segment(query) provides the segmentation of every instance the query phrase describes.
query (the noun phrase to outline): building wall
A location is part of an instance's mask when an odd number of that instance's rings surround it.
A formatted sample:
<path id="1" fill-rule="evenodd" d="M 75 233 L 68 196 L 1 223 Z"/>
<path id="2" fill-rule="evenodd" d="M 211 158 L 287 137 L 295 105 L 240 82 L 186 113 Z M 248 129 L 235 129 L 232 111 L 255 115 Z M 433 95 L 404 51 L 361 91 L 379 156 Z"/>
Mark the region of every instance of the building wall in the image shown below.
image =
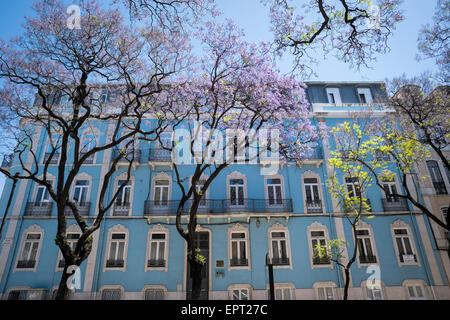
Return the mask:
<path id="1" fill-rule="evenodd" d="M 344 279 L 342 270 L 335 265 L 313 265 L 310 230 L 324 230 L 329 239 L 343 237 L 349 243 L 347 252 L 352 252 L 354 246 L 351 228 L 328 192 L 325 184 L 329 171 L 324 158 L 308 161 L 301 165 L 287 164 L 279 170 L 284 192 L 283 198 L 292 200 L 292 211 L 276 213 L 259 213 L 253 212 L 210 214 L 199 214 L 199 230 L 208 231 L 210 239 L 209 258 L 209 299 L 229 299 L 233 288 L 250 288 L 250 299 L 268 299 L 268 271 L 265 264 L 270 245 L 270 230 L 281 230 L 287 234 L 289 265 L 274 267 L 275 285 L 291 288 L 292 299 L 317 299 L 320 286 L 333 287 L 335 299 L 341 298 Z M 175 229 L 175 216 L 157 215 L 144 216 L 145 201 L 152 198 L 152 181 L 157 175 L 166 174 L 171 180 L 170 200 L 180 199 L 181 194 L 169 165 L 150 165 L 147 161 L 140 161 L 132 172 L 132 205 L 128 216 L 114 216 L 112 208 L 95 234 L 92 254 L 80 267 L 80 289 L 75 290 L 74 299 L 99 299 L 103 288 L 121 288 L 123 299 L 143 299 L 145 287 L 164 288 L 166 299 L 184 299 L 186 287 L 186 244 Z M 376 186 L 370 186 L 365 195 L 371 200 L 373 219 L 364 219 L 363 225 L 371 230 L 376 257 L 382 284 L 384 299 L 408 299 L 407 286 L 422 285 L 427 299 L 450 299 L 449 280 L 449 262 L 437 248 L 433 235 L 443 232 L 410 206 L 406 212 L 385 212 L 381 203 L 382 193 Z M 35 201 L 36 184 L 22 180 L 18 185 L 3 233 L 0 257 L 0 293 L 6 299 L 10 290 L 18 288 L 46 289 L 48 298 L 59 283 L 62 270 L 57 268 L 59 250 L 54 241 L 56 230 L 56 208 L 46 217 L 24 216 L 26 203 Z M 332 126 L 349 119 L 352 107 L 343 104 L 359 104 L 357 88 L 370 88 L 373 97 L 384 94 L 381 83 L 316 83 L 309 83 L 308 94 L 315 119 Z M 244 175 L 246 180 L 246 199 L 266 199 L 265 180 L 258 164 L 230 164 L 210 185 L 208 199 L 227 200 L 227 177 L 237 173 Z M 78 176 L 89 181 L 90 217 L 86 219 L 91 222 L 98 211 L 96 207 L 100 183 L 111 158 L 111 149 L 98 154 L 93 164 L 84 166 Z M 166 267 L 151 271 L 146 266 L 149 233 L 153 230 L 164 230 L 168 236 L 168 262 Z M 26 271 L 16 267 L 26 230 L 43 230 L 39 258 L 35 269 Z M 109 245 L 109 237 L 113 229 L 128 234 L 125 266 L 119 270 L 105 268 Z M 248 267 L 230 267 L 229 235 L 232 229 L 245 231 L 248 237 Z M 393 226 L 407 226 L 418 263 L 404 264 L 399 262 L 392 234 Z M 364 264 L 357 260 L 351 269 L 350 299 L 367 299 L 365 287 L 374 271 L 372 264 Z M 306 213 L 303 177 L 314 175 L 319 179 L 323 213 Z M 436 197 L 425 181 L 421 189 L 425 203 L 434 209 L 448 202 L 448 198 Z M 328 105 L 327 113 L 323 107 L 327 102 L 325 87 L 339 87 L 343 106 Z M 39 157 L 44 158 L 47 137 L 38 131 L 35 136 Z M 126 166 L 119 167 L 106 194 L 111 197 Z M 7 181 L 0 203 L 1 210 L 5 207 L 11 184 Z M 324 141 L 322 148 L 326 157 L 334 146 L 332 141 Z M 181 168 L 181 176 L 190 176 L 195 167 L 186 165 Z M 106 124 L 98 123 L 99 132 L 109 132 Z M 142 156 L 146 160 L 148 146 L 142 145 Z M 68 219 L 68 227 L 74 228 L 75 219 Z M 49 173 L 56 176 L 56 166 L 51 166 Z M 107 134 L 99 134 L 101 141 L 105 141 Z M 17 163 L 9 170 L 17 170 Z M 221 260 L 225 263 L 223 267 L 218 266 Z"/>

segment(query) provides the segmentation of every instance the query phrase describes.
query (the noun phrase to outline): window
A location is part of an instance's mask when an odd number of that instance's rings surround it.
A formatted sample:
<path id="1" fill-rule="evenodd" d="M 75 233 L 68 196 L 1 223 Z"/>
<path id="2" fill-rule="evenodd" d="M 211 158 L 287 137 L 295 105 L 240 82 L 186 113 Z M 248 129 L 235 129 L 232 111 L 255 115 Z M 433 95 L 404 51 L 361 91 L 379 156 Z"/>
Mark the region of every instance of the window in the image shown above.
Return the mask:
<path id="1" fill-rule="evenodd" d="M 106 267 L 111 268 L 124 268 L 124 259 L 126 243 L 126 233 L 112 233 L 111 236 L 110 246 L 108 259 L 106 263 Z"/>
<path id="2" fill-rule="evenodd" d="M 341 99 L 339 89 L 337 88 L 326 88 L 326 91 L 329 104 L 330 103 L 336 104 L 340 104 L 341 103 Z"/>
<path id="3" fill-rule="evenodd" d="M 352 178 L 345 178 L 345 182 L 347 187 L 347 191 L 349 192 L 349 197 L 360 197 L 361 194 L 358 182 L 358 178 L 354 177 Z"/>
<path id="4" fill-rule="evenodd" d="M 442 176 L 439 167 L 438 162 L 434 160 L 429 160 L 427 161 L 426 162 L 427 166 L 430 173 L 431 179 L 436 192 L 436 194 L 447 194 L 447 190 Z"/>
<path id="5" fill-rule="evenodd" d="M 420 285 L 409 285 L 411 286 L 407 286 L 408 298 L 411 300 L 422 300 L 426 299 L 423 287 Z"/>
<path id="6" fill-rule="evenodd" d="M 120 206 L 124 206 L 128 207 L 130 205 L 131 185 L 130 181 L 124 180 L 119 180 L 118 184 L 118 188 L 119 188 L 123 185 L 124 185 L 123 189 L 118 193 L 116 200 L 116 205 Z"/>
<path id="7" fill-rule="evenodd" d="M 165 296 L 165 290 L 163 289 L 152 288 L 150 289 L 146 289 L 144 295 L 144 299 L 147 300 L 164 300 Z"/>
<path id="8" fill-rule="evenodd" d="M 103 289 L 102 292 L 101 299 L 104 300 L 120 300 L 121 298 L 122 293 L 120 289 Z"/>
<path id="9" fill-rule="evenodd" d="M 31 268 L 35 268 L 36 264 L 37 257 L 41 240 L 41 233 L 27 233 L 25 238 L 20 256 L 20 258 L 17 263 L 17 268 L 24 268 L 28 269 Z"/>
<path id="10" fill-rule="evenodd" d="M 154 189 L 154 197 L 155 205 L 162 206 L 166 206 L 168 205 L 169 191 L 169 184 L 170 184 L 168 180 L 155 180 Z"/>
<path id="11" fill-rule="evenodd" d="M 271 240 L 272 265 L 289 265 L 290 263 L 287 251 L 287 241 L 286 232 L 282 231 L 272 231 L 270 234 Z"/>
<path id="12" fill-rule="evenodd" d="M 334 292 L 333 287 L 318 287 L 317 290 L 317 294 L 318 300 L 334 300 Z"/>
<path id="13" fill-rule="evenodd" d="M 317 245 L 326 246 L 327 242 L 326 236 L 324 231 L 311 231 L 310 233 L 312 248 L 313 265 L 329 265 L 330 263 L 330 259 L 328 256 L 324 257 L 319 257 L 315 255 L 314 249 Z"/>
<path id="14" fill-rule="evenodd" d="M 229 183 L 230 193 L 230 205 L 233 206 L 244 206 L 244 180 L 242 179 L 230 179 Z"/>
<path id="15" fill-rule="evenodd" d="M 67 242 L 72 251 L 75 250 L 76 244 L 78 240 L 80 237 L 80 233 L 67 233 Z M 59 252 L 58 267 L 59 268 L 64 268 L 65 264 L 65 261 L 61 253 L 62 252 Z"/>
<path id="16" fill-rule="evenodd" d="M 282 203 L 282 192 L 281 179 L 279 178 L 274 178 L 270 179 L 267 179 L 267 189 L 268 199 L 269 205 L 281 205 Z"/>
<path id="17" fill-rule="evenodd" d="M 441 207 L 441 212 L 443 217 L 443 221 L 446 222 L 447 220 L 448 208 L 447 206 L 445 207 Z M 448 240 L 446 241 L 450 241 L 450 232 L 447 230 L 443 231 L 445 232 L 445 238 Z"/>
<path id="18" fill-rule="evenodd" d="M 234 300 L 249 300 L 249 291 L 251 291 L 247 288 L 239 288 L 237 289 L 232 289 L 231 292 L 231 299 Z"/>
<path id="19" fill-rule="evenodd" d="M 319 188 L 318 179 L 316 178 L 304 178 L 304 183 L 306 202 L 307 213 L 322 213 L 322 206 L 319 194 Z"/>
<path id="20" fill-rule="evenodd" d="M 387 180 L 388 179 L 383 179 L 382 183 L 384 192 L 386 197 L 386 201 L 389 202 L 397 202 L 398 200 L 398 198 L 392 195 L 397 194 L 398 194 L 398 192 L 396 186 L 396 185 L 393 179 Z"/>
<path id="21" fill-rule="evenodd" d="M 78 203 L 86 203 L 88 194 L 89 182 L 88 180 L 77 180 L 75 184 L 73 200 Z"/>
<path id="22" fill-rule="evenodd" d="M 95 148 L 97 143 L 97 136 L 93 134 L 84 134 L 83 139 L 82 146 L 80 152 L 80 157 L 84 156 L 85 154 Z M 91 164 L 94 162 L 94 158 L 96 153 L 92 154 L 85 160 L 84 164 Z"/>
<path id="23" fill-rule="evenodd" d="M 366 291 L 366 296 L 368 300 L 383 300 L 383 296 L 381 287 L 365 287 Z"/>
<path id="24" fill-rule="evenodd" d="M 50 201 L 50 196 L 48 191 L 46 187 L 45 186 L 39 185 L 37 188 L 36 198 L 35 200 L 36 204 L 40 204 L 41 203 Z"/>
<path id="25" fill-rule="evenodd" d="M 27 300 L 27 290 L 11 290 L 8 295 L 8 300 Z"/>
<path id="26" fill-rule="evenodd" d="M 359 262 L 362 263 L 375 263 L 377 262 L 376 257 L 373 251 L 372 246 L 370 234 L 368 229 L 364 229 L 362 230 L 356 230 L 357 239 L 359 255 Z"/>
<path id="27" fill-rule="evenodd" d="M 372 103 L 372 97 L 371 93 L 370 88 L 358 88 L 357 90 L 360 103 Z"/>
<path id="28" fill-rule="evenodd" d="M 391 161 L 391 157 L 389 153 L 381 151 L 382 150 L 375 150 L 375 157 L 377 161 L 384 162 Z"/>
<path id="29" fill-rule="evenodd" d="M 196 187 L 195 185 L 197 193 L 200 195 L 201 190 L 205 184 L 206 182 L 206 180 L 204 179 L 199 179 L 197 182 Z M 206 205 L 206 195 L 202 193 L 200 201 L 199 206 L 205 207 Z"/>
<path id="30" fill-rule="evenodd" d="M 231 234 L 231 253 L 230 266 L 248 266 L 247 251 L 247 244 L 246 233 L 244 232 L 234 232 L 232 233 Z"/>
<path id="31" fill-rule="evenodd" d="M 292 288 L 288 287 L 276 287 L 275 290 L 275 300 L 292 300 Z"/>
<path id="32" fill-rule="evenodd" d="M 397 248 L 399 256 L 399 259 L 401 263 L 413 263 L 417 262 L 417 259 L 415 254 L 414 254 L 409 235 L 408 234 L 408 230 L 405 228 L 397 228 L 393 230 L 394 232 L 394 238 Z"/>
<path id="33" fill-rule="evenodd" d="M 167 245 L 166 233 L 152 233 L 151 235 L 150 246 L 149 259 L 147 262 L 147 267 L 166 267 L 166 260 L 165 262 L 166 256 L 165 252 Z"/>

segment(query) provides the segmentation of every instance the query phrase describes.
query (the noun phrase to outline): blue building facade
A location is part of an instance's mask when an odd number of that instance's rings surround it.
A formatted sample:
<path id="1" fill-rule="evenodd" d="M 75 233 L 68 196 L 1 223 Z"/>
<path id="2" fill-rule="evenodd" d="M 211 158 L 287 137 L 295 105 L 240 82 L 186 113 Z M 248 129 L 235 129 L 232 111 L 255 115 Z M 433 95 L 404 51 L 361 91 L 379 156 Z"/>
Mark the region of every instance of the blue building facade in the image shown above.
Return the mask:
<path id="1" fill-rule="evenodd" d="M 325 140 L 302 164 L 286 163 L 276 175 L 261 175 L 260 164 L 231 164 L 213 181 L 199 209 L 198 244 L 207 261 L 204 275 L 203 297 L 210 299 L 269 299 L 269 280 L 266 255 L 270 256 L 274 265 L 275 299 L 341 299 L 344 282 L 343 270 L 328 260 L 313 257 L 314 244 L 324 244 L 327 239 L 343 238 L 348 242 L 347 252 L 352 252 L 354 246 L 351 227 L 343 216 L 340 207 L 327 190 L 326 182 L 331 172 L 326 161 L 333 147 L 332 141 Z M 72 299 L 185 299 L 189 286 L 186 244 L 175 228 L 175 214 L 178 201 L 181 197 L 169 159 L 156 145 L 140 146 L 130 181 L 104 219 L 99 230 L 94 234 L 92 251 L 88 259 L 83 262 L 73 282 L 76 288 L 72 295 Z M 359 243 L 357 261 L 352 265 L 349 299 L 450 299 L 450 290 L 446 270 L 437 251 L 428 219 L 406 202 L 389 203 L 380 188 L 373 186 L 366 191 L 374 218 L 360 222 L 358 226 Z M 45 191 L 31 181 L 23 180 L 18 183 L 2 234 L 0 257 L 0 294 L 3 299 L 52 299 L 58 286 L 63 268 L 62 257 L 54 241 L 57 223 L 56 210 Z M 332 127 L 351 118 L 352 113 L 371 109 L 374 116 L 382 116 L 389 108 L 378 102 L 384 97 L 383 84 L 376 82 L 308 82 L 307 92 L 313 119 Z M 71 192 L 89 223 L 96 217 L 99 195 L 99 185 L 111 161 L 113 150 L 102 151 L 81 169 Z M 43 131 L 36 130 L 35 140 L 39 142 L 38 155 L 45 160 L 48 140 Z M 109 195 L 123 182 L 126 167 L 120 165 L 111 183 Z M 76 241 L 79 232 L 75 220 L 68 217 L 68 240 Z M 0 201 L 0 212 L 4 211 L 13 184 L 7 180 Z M 99 123 L 96 134 L 101 142 L 107 138 L 108 123 Z M 185 165 L 181 169 L 184 176 L 194 171 L 194 165 Z M 2 164 L 13 172 L 19 168 L 14 161 Z M 48 172 L 56 176 L 56 164 Z M 398 181 L 394 181 L 395 189 L 402 190 Z M 381 281 L 373 287 L 373 279 Z M 187 216 L 181 219 L 186 224 Z"/>

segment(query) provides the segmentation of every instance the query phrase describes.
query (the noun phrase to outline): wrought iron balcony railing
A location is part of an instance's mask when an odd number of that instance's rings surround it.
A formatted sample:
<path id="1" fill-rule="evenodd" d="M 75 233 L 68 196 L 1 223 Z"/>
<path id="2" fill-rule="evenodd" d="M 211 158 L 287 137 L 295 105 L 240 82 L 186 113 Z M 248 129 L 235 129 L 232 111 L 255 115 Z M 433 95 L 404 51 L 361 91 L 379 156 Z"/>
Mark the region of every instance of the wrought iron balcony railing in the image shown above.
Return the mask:
<path id="1" fill-rule="evenodd" d="M 125 153 L 122 155 L 118 162 L 120 163 L 127 162 L 133 160 L 134 163 L 141 163 L 141 150 L 137 149 L 131 149 L 124 151 Z M 121 152 L 123 151 L 115 148 L 113 150 L 112 148 L 111 159 L 111 164 L 115 159 L 119 157 Z"/>
<path id="2" fill-rule="evenodd" d="M 96 154 L 96 153 L 90 155 L 85 159 L 84 164 L 93 164 L 94 162 L 94 158 Z M 84 156 L 87 153 L 85 152 L 80 152 L 80 158 Z"/>
<path id="3" fill-rule="evenodd" d="M 273 258 L 271 259 L 272 263 L 274 266 L 281 265 L 289 265 L 290 263 L 290 259 L 287 257 L 280 257 L 276 258 Z"/>
<path id="4" fill-rule="evenodd" d="M 370 256 L 359 256 L 359 259 L 360 263 L 376 263 L 377 261 L 376 256 L 372 256 L 374 255 Z"/>
<path id="5" fill-rule="evenodd" d="M 313 260 L 313 265 L 329 265 L 331 262 L 330 258 L 328 256 L 326 257 L 314 257 Z"/>
<path id="6" fill-rule="evenodd" d="M 35 266 L 36 261 L 34 260 L 19 260 L 17 263 L 17 268 L 34 268 Z"/>
<path id="7" fill-rule="evenodd" d="M 147 267 L 165 267 L 166 263 L 164 259 L 151 259 L 147 261 Z"/>
<path id="8" fill-rule="evenodd" d="M 355 211 L 355 210 L 359 212 L 360 208 L 360 203 L 354 202 L 352 203 L 345 203 L 344 206 L 344 212 L 349 213 L 354 213 Z M 370 199 L 366 199 L 366 202 L 369 207 L 367 211 L 370 212 L 372 212 L 372 208 Z M 364 210 L 364 207 L 363 208 Z"/>
<path id="9" fill-rule="evenodd" d="M 109 259 L 108 261 L 107 259 L 106 267 L 111 268 L 122 268 L 124 265 L 124 260 L 114 259 Z"/>
<path id="10" fill-rule="evenodd" d="M 248 266 L 248 259 L 242 258 L 234 258 L 230 259 L 230 266 L 234 267 L 235 266 Z"/>
<path id="11" fill-rule="evenodd" d="M 237 213 L 276 213 L 293 212 L 291 199 L 236 199 L 232 200 L 228 199 L 221 200 L 211 199 L 202 199 L 198 208 L 197 213 L 202 214 L 214 214 Z M 160 200 L 156 201 L 150 200 L 145 201 L 144 215 L 176 215 L 180 201 L 178 200 Z M 182 214 L 188 214 L 193 201 L 194 200 L 188 200 L 185 204 L 182 210 Z"/>
<path id="12" fill-rule="evenodd" d="M 408 206 L 407 201 L 405 198 L 393 197 L 389 197 L 387 198 L 382 198 L 382 204 L 385 212 L 402 211 L 407 211 L 409 210 Z"/>
<path id="13" fill-rule="evenodd" d="M 79 213 L 82 216 L 89 216 L 91 204 L 91 202 L 80 202 L 76 203 L 78 207 Z M 73 215 L 73 212 L 70 207 L 66 206 L 64 211 L 66 215 Z"/>
<path id="14" fill-rule="evenodd" d="M 44 164 L 47 163 L 48 159 L 51 157 L 49 164 L 57 164 L 60 157 L 60 153 L 59 152 L 55 152 L 52 157 L 51 154 L 51 152 L 46 152 L 48 153 L 45 153 L 43 162 Z"/>
<path id="15" fill-rule="evenodd" d="M 172 160 L 171 151 L 163 149 L 164 148 L 152 148 L 148 150 L 148 161 L 151 162 L 172 162 Z"/>
<path id="16" fill-rule="evenodd" d="M 309 213 L 321 213 L 323 212 L 321 200 L 306 200 L 306 212 Z"/>
<path id="17" fill-rule="evenodd" d="M 114 206 L 112 214 L 114 216 L 127 216 L 129 215 L 129 211 L 131 206 L 130 203 L 125 203 L 119 204 L 121 203 L 115 203 Z"/>
<path id="18" fill-rule="evenodd" d="M 26 216 L 50 216 L 53 204 L 54 203 L 49 201 L 47 202 L 27 202 L 24 214 Z"/>

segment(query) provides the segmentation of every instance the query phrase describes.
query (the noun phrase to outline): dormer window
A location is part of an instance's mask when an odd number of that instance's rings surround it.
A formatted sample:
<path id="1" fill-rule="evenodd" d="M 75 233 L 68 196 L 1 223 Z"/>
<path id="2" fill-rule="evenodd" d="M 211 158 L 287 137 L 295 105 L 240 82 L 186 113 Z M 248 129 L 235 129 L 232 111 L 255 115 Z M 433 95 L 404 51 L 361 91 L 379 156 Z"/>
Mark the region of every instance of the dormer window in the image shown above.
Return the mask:
<path id="1" fill-rule="evenodd" d="M 339 89 L 337 88 L 326 88 L 326 91 L 329 104 L 330 103 L 336 104 L 340 104 L 341 103 L 341 99 Z"/>
<path id="2" fill-rule="evenodd" d="M 369 88 L 358 88 L 357 91 L 360 103 L 372 103 L 372 97 L 371 92 Z"/>

